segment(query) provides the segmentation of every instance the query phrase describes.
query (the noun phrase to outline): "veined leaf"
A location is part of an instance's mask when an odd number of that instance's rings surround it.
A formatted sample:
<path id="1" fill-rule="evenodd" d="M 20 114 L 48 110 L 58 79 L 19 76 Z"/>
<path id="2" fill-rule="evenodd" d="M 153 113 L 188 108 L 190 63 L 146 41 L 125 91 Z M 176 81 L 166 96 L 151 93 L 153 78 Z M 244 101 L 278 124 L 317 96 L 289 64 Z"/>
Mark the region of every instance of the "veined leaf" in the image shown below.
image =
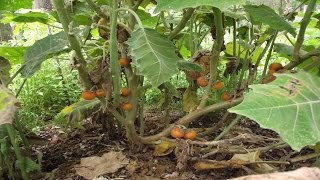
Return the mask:
<path id="1" fill-rule="evenodd" d="M 195 63 L 191 63 L 193 62 L 183 60 L 179 60 L 178 63 L 178 65 L 179 69 L 184 70 L 190 71 L 194 71 L 201 72 L 202 71 L 202 67 L 199 65 Z"/>
<path id="2" fill-rule="evenodd" d="M 153 87 L 156 87 L 165 82 L 169 80 L 171 76 L 178 72 L 178 67 L 177 63 L 179 58 L 175 53 L 175 48 L 173 44 L 160 34 L 153 29 L 143 28 L 139 28 L 132 33 L 131 38 L 128 39 L 127 43 L 129 46 L 129 52 L 133 59 L 133 63 L 136 67 L 139 75 L 143 75 L 149 80 Z"/>
<path id="3" fill-rule="evenodd" d="M 23 65 L 26 67 L 22 70 L 21 75 L 25 78 L 32 76 L 35 72 L 39 70 L 42 63 L 42 62 L 56 54 L 60 53 L 65 50 L 67 49 L 68 42 L 67 39 L 66 35 L 64 31 L 63 31 L 56 34 L 48 36 L 35 42 L 33 45 L 27 48 L 25 55 L 23 59 Z"/>
<path id="4" fill-rule="evenodd" d="M 157 2 L 157 6 L 154 12 L 157 13 L 163 10 L 180 10 L 186 8 L 193 8 L 204 5 L 216 7 L 222 10 L 224 10 L 235 5 L 240 5 L 245 3 L 247 1 L 243 0 L 184 0 L 183 2 L 180 0 L 160 0 L 158 1 Z"/>
<path id="5" fill-rule="evenodd" d="M 245 5 L 244 7 L 246 12 L 250 14 L 252 16 L 253 20 L 261 23 L 269 25 L 271 28 L 282 31 L 284 30 L 287 31 L 294 36 L 296 36 L 296 34 L 295 30 L 285 19 L 281 17 L 271 8 L 267 6 L 263 5 L 258 6 L 256 5 Z"/>
<path id="6" fill-rule="evenodd" d="M 0 125 L 5 124 L 11 124 L 13 121 L 14 115 L 16 111 L 17 107 L 16 109 L 15 103 L 17 103 L 17 100 L 13 94 L 4 86 L 0 84 Z"/>
<path id="7" fill-rule="evenodd" d="M 229 109 L 230 112 L 240 114 L 246 116 L 259 123 L 261 127 L 271 129 L 278 133 L 282 138 L 285 141 L 295 150 L 299 150 L 305 146 L 310 145 L 314 145 L 320 141 L 320 78 L 305 72 L 300 72 L 296 74 L 276 74 L 277 79 L 271 83 L 262 85 L 253 85 L 249 87 L 253 90 L 245 95 L 244 101 L 239 105 Z"/>

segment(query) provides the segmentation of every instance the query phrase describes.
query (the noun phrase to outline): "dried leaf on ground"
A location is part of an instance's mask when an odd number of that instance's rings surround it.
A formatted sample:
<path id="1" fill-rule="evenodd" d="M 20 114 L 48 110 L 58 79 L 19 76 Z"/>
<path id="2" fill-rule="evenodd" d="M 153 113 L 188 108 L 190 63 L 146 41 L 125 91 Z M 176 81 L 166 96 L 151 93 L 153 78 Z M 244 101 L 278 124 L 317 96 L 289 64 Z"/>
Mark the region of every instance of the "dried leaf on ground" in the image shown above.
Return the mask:
<path id="1" fill-rule="evenodd" d="M 80 164 L 75 165 L 74 168 L 76 169 L 76 173 L 79 175 L 84 177 L 88 179 L 92 179 L 100 176 L 107 173 L 113 173 L 117 171 L 119 169 L 129 164 L 129 160 L 121 153 L 123 152 L 112 152 L 114 151 L 103 154 L 101 157 L 95 156 L 88 157 L 84 158 L 81 158 L 81 160 Z"/>

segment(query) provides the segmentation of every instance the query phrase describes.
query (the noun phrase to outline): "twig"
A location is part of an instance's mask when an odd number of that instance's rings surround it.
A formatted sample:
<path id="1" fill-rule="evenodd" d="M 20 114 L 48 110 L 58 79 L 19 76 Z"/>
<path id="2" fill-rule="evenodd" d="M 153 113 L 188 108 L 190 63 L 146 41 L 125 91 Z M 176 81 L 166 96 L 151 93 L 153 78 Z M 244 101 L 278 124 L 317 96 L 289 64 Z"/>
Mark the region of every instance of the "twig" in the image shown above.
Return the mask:
<path id="1" fill-rule="evenodd" d="M 295 157 L 288 160 L 292 163 L 294 163 L 300 161 L 302 161 L 318 157 L 320 156 L 320 153 L 313 153 L 309 154 L 301 156 Z"/>
<path id="2" fill-rule="evenodd" d="M 170 34 L 168 38 L 170 40 L 172 40 L 186 25 L 188 21 L 192 15 L 194 11 L 194 8 L 188 8 L 186 12 L 183 16 L 180 22 L 179 23 L 173 30 Z"/>
<path id="3" fill-rule="evenodd" d="M 142 142 L 145 143 L 150 143 L 151 141 L 155 141 L 160 139 L 162 137 L 168 136 L 172 128 L 176 125 L 184 125 L 188 124 L 201 116 L 208 113 L 227 108 L 232 107 L 242 102 L 243 101 L 243 97 L 239 97 L 241 98 L 234 99 L 230 101 L 224 102 L 222 102 L 208 106 L 202 109 L 198 109 L 187 115 L 183 117 L 174 124 L 169 125 L 169 127 L 165 129 L 161 132 L 155 135 L 150 136 L 146 137 L 141 137 Z"/>

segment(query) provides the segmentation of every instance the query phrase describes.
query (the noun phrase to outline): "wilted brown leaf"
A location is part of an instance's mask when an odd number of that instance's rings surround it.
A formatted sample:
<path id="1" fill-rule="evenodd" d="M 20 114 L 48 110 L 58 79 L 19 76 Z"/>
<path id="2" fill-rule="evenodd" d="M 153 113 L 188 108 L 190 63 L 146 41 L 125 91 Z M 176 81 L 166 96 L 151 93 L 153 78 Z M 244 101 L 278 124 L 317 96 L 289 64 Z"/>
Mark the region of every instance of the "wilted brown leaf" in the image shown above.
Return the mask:
<path id="1" fill-rule="evenodd" d="M 125 166 L 129 163 L 129 160 L 121 153 L 123 152 L 112 152 L 114 151 L 103 154 L 101 157 L 95 156 L 88 157 L 84 158 L 81 158 L 81 160 L 80 164 L 75 165 L 74 168 L 76 169 L 76 173 L 79 175 L 84 177 L 88 179 L 92 179 L 107 173 L 112 173 L 116 172 L 119 168 L 121 168 Z"/>

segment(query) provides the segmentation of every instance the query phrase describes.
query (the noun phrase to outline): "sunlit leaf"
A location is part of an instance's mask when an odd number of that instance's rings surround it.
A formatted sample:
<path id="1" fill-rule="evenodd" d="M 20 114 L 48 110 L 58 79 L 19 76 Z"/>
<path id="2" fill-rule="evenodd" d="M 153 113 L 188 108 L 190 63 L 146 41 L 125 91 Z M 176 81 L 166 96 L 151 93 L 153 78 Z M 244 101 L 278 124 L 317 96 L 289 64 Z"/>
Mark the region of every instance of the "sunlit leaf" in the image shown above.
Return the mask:
<path id="1" fill-rule="evenodd" d="M 1 56 L 9 60 L 12 65 L 14 65 L 22 63 L 22 59 L 25 53 L 27 47 L 13 47 L 4 46 L 0 47 L 0 56 Z"/>
<path id="2" fill-rule="evenodd" d="M 181 9 L 193 7 L 193 8 L 204 5 L 207 6 L 211 6 L 216 7 L 222 10 L 232 7 L 235 5 L 240 5 L 246 2 L 245 0 L 184 0 L 182 4 L 181 0 L 160 0 L 158 1 L 157 2 L 157 6 L 155 10 L 155 13 L 157 13 L 163 10 L 181 10 Z"/>
<path id="3" fill-rule="evenodd" d="M 281 31 L 287 31 L 294 36 L 296 36 L 296 33 L 294 28 L 283 18 L 276 13 L 273 9 L 268 6 L 262 5 L 259 6 L 255 5 L 245 5 L 244 7 L 246 12 L 250 14 L 252 16 L 253 20 L 261 23 L 269 25 L 272 28 Z"/>
<path id="4" fill-rule="evenodd" d="M 10 124 L 12 123 L 14 119 L 14 115 L 16 111 L 17 107 L 16 108 L 15 103 L 17 103 L 17 100 L 15 96 L 11 93 L 9 89 L 8 89 L 3 85 L 0 84 L 0 125 L 5 124 Z"/>
<path id="5" fill-rule="evenodd" d="M 13 11 L 15 11 L 21 8 L 30 9 L 32 8 L 32 4 L 33 0 L 0 0 L 0 10 Z"/>
<path id="6" fill-rule="evenodd" d="M 274 74 L 277 76 L 276 80 L 268 84 L 252 85 L 250 87 L 251 91 L 245 95 L 244 102 L 228 110 L 231 112 L 246 116 L 259 123 L 261 127 L 271 129 L 278 133 L 284 141 L 285 141 L 295 150 L 299 150 L 305 146 L 310 145 L 314 145 L 320 141 L 320 115 L 319 111 L 320 107 L 320 78 L 305 72 L 300 72 L 296 74 Z"/>
<path id="7" fill-rule="evenodd" d="M 179 58 L 175 53 L 174 49 L 175 49 L 174 45 L 170 42 L 163 36 L 154 30 L 146 28 L 139 28 L 133 32 L 127 43 L 129 46 L 129 52 L 133 59 L 133 63 L 136 67 L 139 75 L 143 75 L 149 80 L 153 87 L 156 87 L 170 79 L 170 77 L 178 72 L 178 67 L 177 63 Z"/>
<path id="8" fill-rule="evenodd" d="M 45 24 L 48 23 L 49 19 L 49 15 L 45 13 L 39 12 L 29 12 L 25 13 L 17 13 L 13 15 L 12 21 L 17 22 L 23 22 L 27 23 L 38 22 Z"/>

